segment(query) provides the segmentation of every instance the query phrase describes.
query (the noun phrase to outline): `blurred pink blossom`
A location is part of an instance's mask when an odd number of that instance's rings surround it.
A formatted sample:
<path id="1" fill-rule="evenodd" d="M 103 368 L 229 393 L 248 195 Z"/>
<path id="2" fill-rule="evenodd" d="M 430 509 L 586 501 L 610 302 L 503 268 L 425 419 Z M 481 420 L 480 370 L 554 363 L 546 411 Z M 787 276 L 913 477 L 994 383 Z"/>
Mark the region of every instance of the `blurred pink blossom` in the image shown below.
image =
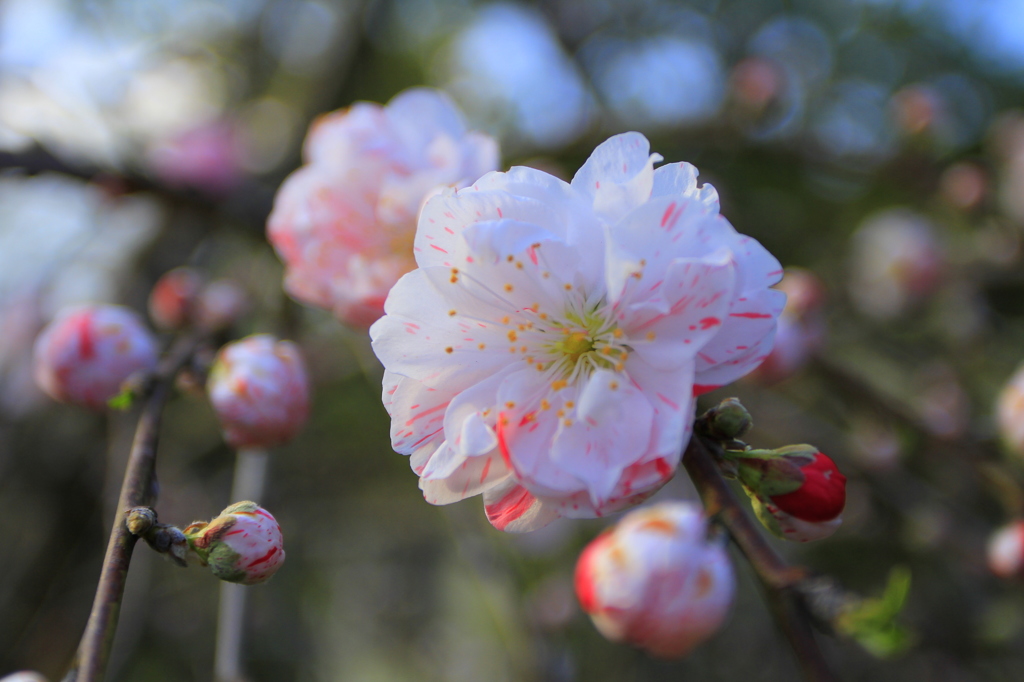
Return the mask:
<path id="1" fill-rule="evenodd" d="M 417 216 L 424 199 L 441 187 L 462 187 L 498 166 L 498 144 L 491 138 L 478 132 L 468 132 L 459 111 L 444 92 L 417 87 L 400 93 L 386 106 L 365 102 L 319 117 L 311 126 L 304 145 L 305 164 L 282 184 L 267 226 L 268 237 L 286 265 L 285 288 L 295 299 L 333 311 L 342 322 L 365 327 L 381 316 L 387 292 L 402 275 L 415 267 L 412 248 Z"/>
<path id="2" fill-rule="evenodd" d="M 158 356 L 157 343 L 152 333 L 134 312 L 121 306 L 97 304 L 65 309 L 46 327 L 37 339 L 34 350 L 34 371 L 37 383 L 49 396 L 58 401 L 74 403 L 98 410 L 105 409 L 108 400 L 119 393 L 122 383 L 134 372 L 154 369 Z"/>
<path id="3" fill-rule="evenodd" d="M 207 389 L 211 402 L 221 424 L 226 441 L 233 447 L 269 447 L 288 441 L 302 429 L 308 416 L 309 390 L 306 370 L 298 348 L 290 341 L 278 341 L 268 334 L 251 336 L 225 345 L 219 352 L 210 372 Z"/>

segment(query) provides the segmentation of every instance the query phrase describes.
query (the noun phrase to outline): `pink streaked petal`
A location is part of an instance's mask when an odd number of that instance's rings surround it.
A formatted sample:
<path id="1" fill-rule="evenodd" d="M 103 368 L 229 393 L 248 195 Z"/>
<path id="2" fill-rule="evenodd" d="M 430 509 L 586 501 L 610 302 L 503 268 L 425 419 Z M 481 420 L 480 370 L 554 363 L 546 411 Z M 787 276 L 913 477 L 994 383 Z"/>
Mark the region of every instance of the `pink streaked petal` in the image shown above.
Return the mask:
<path id="1" fill-rule="evenodd" d="M 567 386 L 555 392 L 551 387 L 550 378 L 531 368 L 507 376 L 503 382 L 498 395 L 499 414 L 498 435 L 500 449 L 519 479 L 537 493 L 557 495 L 583 490 L 584 486 L 580 480 L 564 471 L 551 460 L 550 449 L 560 419 L 558 412 L 566 414 L 571 410 L 564 405 L 577 400 L 577 387 Z M 547 408 L 543 408 L 542 400 L 547 400 Z"/>
<path id="2" fill-rule="evenodd" d="M 432 444 L 434 448 L 444 440 L 443 427 L 445 411 L 454 393 L 446 390 L 433 390 L 416 380 L 390 373 L 389 377 L 395 389 L 387 406 L 392 417 L 391 432 L 392 447 L 401 454 L 410 454 Z M 386 384 L 385 399 L 389 389 Z"/>
<path id="3" fill-rule="evenodd" d="M 450 316 L 451 304 L 435 287 L 427 271 L 418 269 L 402 277 L 389 294 L 385 307 L 387 315 L 374 323 L 370 330 L 374 351 L 388 370 L 420 381 L 430 388 L 442 387 L 454 393 L 464 389 L 499 371 L 507 364 L 507 348 L 504 357 L 493 344 L 488 348 L 487 344 L 468 332 L 468 323 Z"/>
<path id="4" fill-rule="evenodd" d="M 630 345 L 640 357 L 652 365 L 662 369 L 674 369 L 693 359 L 702 347 L 718 335 L 719 330 L 726 321 L 734 280 L 733 263 L 727 250 L 701 260 L 678 259 L 671 264 L 658 290 L 646 301 L 631 304 L 623 302 L 616 314 L 629 339 Z"/>
<path id="5" fill-rule="evenodd" d="M 607 370 L 596 370 L 584 383 L 579 393 L 577 406 L 560 422 L 551 446 L 551 459 L 558 468 L 584 482 L 594 505 L 599 505 L 611 495 L 624 469 L 639 460 L 647 453 L 652 432 L 654 409 L 648 399 L 638 388 L 618 374 Z"/>
<path id="6" fill-rule="evenodd" d="M 479 222 L 509 219 L 544 227 L 558 225 L 550 208 L 535 200 L 512 196 L 502 191 L 478 191 L 467 188 L 458 191 L 446 190 L 430 198 L 424 206 L 420 214 L 414 244 L 416 260 L 420 267 L 436 266 L 459 267 L 465 266 L 464 253 L 460 260 L 457 255 L 462 248 L 461 234 L 468 227 Z"/>
<path id="7" fill-rule="evenodd" d="M 756 368 L 771 350 L 778 317 L 785 304 L 785 293 L 772 289 L 761 289 L 735 299 L 718 332 L 702 349 L 698 358 L 696 382 L 703 385 L 722 385 L 732 382 Z"/>
<path id="8" fill-rule="evenodd" d="M 640 205 L 650 197 L 653 184 L 653 164 L 661 159 L 661 155 L 649 153 L 649 143 L 641 133 L 631 132 L 613 136 L 597 147 L 572 180 L 572 187 L 582 195 L 591 198 L 595 212 L 608 224 L 616 222 L 633 209 Z"/>
<path id="9" fill-rule="evenodd" d="M 546 504 L 510 477 L 507 481 L 484 492 L 483 499 L 487 518 L 496 529 L 508 532 L 529 532 L 545 526 L 561 516 L 555 505 Z"/>
<path id="10" fill-rule="evenodd" d="M 434 480 L 421 478 L 419 485 L 427 502 L 437 505 L 450 504 L 486 492 L 506 480 L 510 479 L 509 470 L 499 454 L 467 458 L 447 478 Z"/>
<path id="11" fill-rule="evenodd" d="M 652 197 L 667 196 L 699 201 L 708 211 L 719 213 L 719 200 L 718 193 L 712 185 L 706 183 L 700 186 L 697 185 L 698 170 L 691 164 L 684 162 L 666 164 L 654 170 Z"/>
<path id="12" fill-rule="evenodd" d="M 692 394 L 694 363 L 692 359 L 676 369 L 667 371 L 646 363 L 640 358 L 631 358 L 627 363 L 626 370 L 635 386 L 650 399 L 654 408 L 653 426 L 650 443 L 643 461 L 661 458 L 678 460 L 691 429 L 696 404 Z"/>

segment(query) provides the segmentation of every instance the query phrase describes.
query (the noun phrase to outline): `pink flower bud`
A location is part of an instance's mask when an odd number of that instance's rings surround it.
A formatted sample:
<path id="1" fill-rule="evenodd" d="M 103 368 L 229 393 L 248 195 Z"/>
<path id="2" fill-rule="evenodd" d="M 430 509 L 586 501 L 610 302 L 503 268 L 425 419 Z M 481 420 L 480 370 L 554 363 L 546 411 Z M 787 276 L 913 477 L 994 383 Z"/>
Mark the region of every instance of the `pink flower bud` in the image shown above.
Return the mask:
<path id="1" fill-rule="evenodd" d="M 987 560 L 989 569 L 996 575 L 1002 578 L 1014 578 L 1024 576 L 1024 521 L 1017 520 L 1003 527 L 994 533 L 988 541 L 987 550 Z"/>
<path id="2" fill-rule="evenodd" d="M 152 334 L 133 311 L 120 306 L 97 304 L 62 310 L 36 340 L 34 351 L 34 371 L 37 384 L 55 400 L 74 403 L 98 410 L 104 409 L 108 400 L 117 395 L 123 382 L 134 372 L 154 369 L 158 358 L 157 344 Z"/>
<path id="3" fill-rule="evenodd" d="M 281 528 L 272 515 L 254 502 L 245 501 L 234 504 L 223 510 L 218 517 L 209 522 L 195 522 L 183 530 L 190 547 L 204 564 L 221 580 L 249 585 L 265 582 L 278 570 L 285 560 Z"/>
<path id="4" fill-rule="evenodd" d="M 612 529 L 599 536 L 584 549 L 576 566 L 575 585 L 579 601 L 598 629 L 611 640 L 628 642 L 661 657 L 682 657 L 715 633 L 724 621 L 733 599 L 736 584 L 732 568 L 722 543 L 708 541 L 705 520 L 700 509 L 689 503 L 669 502 L 630 512 Z"/>
<path id="5" fill-rule="evenodd" d="M 169 330 L 177 330 L 187 325 L 190 321 L 195 301 L 203 285 L 202 277 L 195 270 L 185 267 L 180 267 L 167 272 L 157 281 L 152 290 L 148 302 L 149 316 L 158 328 Z"/>
<path id="6" fill-rule="evenodd" d="M 226 345 L 220 350 L 210 372 L 207 390 L 222 427 L 226 441 L 233 447 L 268 447 L 280 444 L 294 437 L 304 425 L 308 416 L 309 395 L 307 375 L 298 347 L 288 341 L 278 341 L 269 335 L 255 335 Z"/>
<path id="7" fill-rule="evenodd" d="M 997 422 L 1001 439 L 1004 445 L 1010 452 L 1019 457 L 1024 455 L 1024 364 L 1012 376 L 999 395 L 996 402 Z"/>
<path id="8" fill-rule="evenodd" d="M 764 524 L 775 534 L 786 539 L 801 542 L 823 539 L 833 534 L 841 524 L 846 497 L 846 478 L 829 457 L 815 450 L 810 457 L 786 457 L 788 461 L 796 463 L 804 478 L 800 486 L 791 492 L 769 496 L 755 495 L 753 499 L 755 511 Z"/>
<path id="9" fill-rule="evenodd" d="M 219 330 L 229 327 L 248 311 L 250 304 L 249 297 L 240 285 L 229 279 L 218 279 L 207 285 L 200 293 L 196 302 L 195 318 L 198 325 L 208 330 Z"/>

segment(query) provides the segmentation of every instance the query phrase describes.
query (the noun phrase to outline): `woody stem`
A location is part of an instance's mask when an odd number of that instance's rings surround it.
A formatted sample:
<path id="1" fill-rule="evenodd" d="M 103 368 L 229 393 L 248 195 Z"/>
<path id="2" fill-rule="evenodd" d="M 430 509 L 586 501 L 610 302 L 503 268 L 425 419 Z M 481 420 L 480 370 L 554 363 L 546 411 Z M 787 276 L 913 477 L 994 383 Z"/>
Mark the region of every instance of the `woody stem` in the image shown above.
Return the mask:
<path id="1" fill-rule="evenodd" d="M 76 682 L 99 682 L 104 676 L 116 629 L 131 557 L 138 537 L 130 532 L 126 524 L 126 512 L 135 507 L 151 507 L 156 500 L 155 467 L 161 417 L 175 376 L 191 359 L 202 340 L 200 336 L 186 336 L 178 339 L 163 359 L 151 381 L 140 415 L 124 476 L 116 512 L 91 612 L 76 655 L 76 662 L 65 680 Z"/>

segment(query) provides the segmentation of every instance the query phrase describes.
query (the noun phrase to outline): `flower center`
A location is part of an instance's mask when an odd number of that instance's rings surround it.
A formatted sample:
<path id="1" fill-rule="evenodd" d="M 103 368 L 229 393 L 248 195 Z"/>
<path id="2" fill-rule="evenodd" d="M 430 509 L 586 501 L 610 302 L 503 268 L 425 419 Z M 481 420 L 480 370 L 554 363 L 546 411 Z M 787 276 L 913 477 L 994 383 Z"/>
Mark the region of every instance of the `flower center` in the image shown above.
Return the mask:
<path id="1" fill-rule="evenodd" d="M 602 368 L 622 371 L 629 350 L 624 341 L 622 330 L 611 320 L 606 317 L 603 305 L 596 305 L 583 312 L 571 309 L 566 311 L 559 319 L 552 319 L 543 331 L 549 340 L 541 346 L 543 355 L 547 356 L 547 361 L 537 368 L 553 369 L 561 378 L 570 382 L 581 376 L 587 376 L 597 368 Z"/>

